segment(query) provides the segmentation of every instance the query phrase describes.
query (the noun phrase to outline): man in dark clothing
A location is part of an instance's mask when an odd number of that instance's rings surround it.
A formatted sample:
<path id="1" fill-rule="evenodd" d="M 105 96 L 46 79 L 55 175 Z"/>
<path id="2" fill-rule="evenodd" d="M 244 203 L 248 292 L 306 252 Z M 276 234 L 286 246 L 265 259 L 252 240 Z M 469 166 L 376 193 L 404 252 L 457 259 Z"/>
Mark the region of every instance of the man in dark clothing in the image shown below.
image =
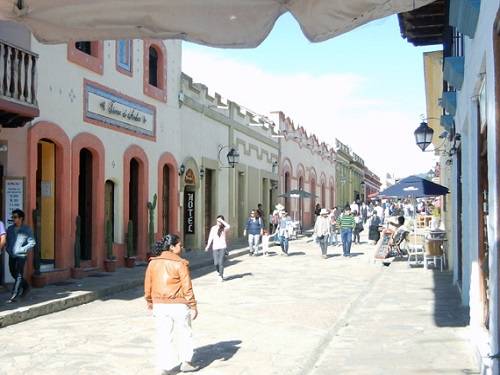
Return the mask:
<path id="1" fill-rule="evenodd" d="M 321 208 L 320 204 L 318 202 L 315 207 L 315 215 L 316 217 L 320 216 Z"/>
<path id="2" fill-rule="evenodd" d="M 7 230 L 7 251 L 9 255 L 9 269 L 11 274 L 15 281 L 11 296 L 7 303 L 15 302 L 20 295 L 25 295 L 29 289 L 29 285 L 24 278 L 24 268 L 29 251 L 36 245 L 35 240 L 31 228 L 24 224 L 25 213 L 19 209 L 17 209 L 12 212 L 12 217 L 14 224 L 9 226 Z"/>

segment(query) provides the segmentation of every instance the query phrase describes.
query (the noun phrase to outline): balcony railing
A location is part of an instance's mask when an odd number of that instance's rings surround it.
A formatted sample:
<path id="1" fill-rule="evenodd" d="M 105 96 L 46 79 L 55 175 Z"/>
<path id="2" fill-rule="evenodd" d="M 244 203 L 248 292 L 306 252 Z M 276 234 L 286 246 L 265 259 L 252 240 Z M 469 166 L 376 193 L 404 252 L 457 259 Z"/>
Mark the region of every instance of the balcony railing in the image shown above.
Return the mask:
<path id="1" fill-rule="evenodd" d="M 36 85 L 37 81 L 37 63 L 38 55 L 34 53 L 15 46 L 4 41 L 0 40 L 0 99 L 4 99 L 15 102 L 22 105 L 27 105 L 31 107 L 37 107 Z"/>

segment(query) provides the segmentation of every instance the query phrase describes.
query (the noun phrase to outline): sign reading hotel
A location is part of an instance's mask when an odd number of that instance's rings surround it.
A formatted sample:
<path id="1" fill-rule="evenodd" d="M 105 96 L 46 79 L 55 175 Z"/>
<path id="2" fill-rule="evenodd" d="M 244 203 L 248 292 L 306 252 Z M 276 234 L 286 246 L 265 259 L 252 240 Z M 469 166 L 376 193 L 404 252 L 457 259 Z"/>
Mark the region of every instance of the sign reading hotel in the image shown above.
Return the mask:
<path id="1" fill-rule="evenodd" d="M 84 93 L 84 111 L 85 121 L 117 130 L 123 130 L 134 133 L 140 136 L 155 137 L 156 125 L 156 111 L 155 107 L 131 98 L 119 93 L 116 91 L 93 82 L 85 80 Z"/>
<path id="2" fill-rule="evenodd" d="M 185 191 L 184 196 L 184 234 L 195 234 L 195 192 L 191 191 Z"/>

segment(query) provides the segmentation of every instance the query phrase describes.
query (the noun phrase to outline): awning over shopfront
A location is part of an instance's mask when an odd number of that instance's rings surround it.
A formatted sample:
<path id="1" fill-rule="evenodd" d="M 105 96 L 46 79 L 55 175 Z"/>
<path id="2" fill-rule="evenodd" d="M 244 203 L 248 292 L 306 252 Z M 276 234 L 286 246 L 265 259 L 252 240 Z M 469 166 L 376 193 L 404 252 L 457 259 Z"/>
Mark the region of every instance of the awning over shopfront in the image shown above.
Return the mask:
<path id="1" fill-rule="evenodd" d="M 278 17 L 289 11 L 298 22 L 305 36 L 312 42 L 320 42 L 349 31 L 372 20 L 398 13 L 412 10 L 433 2 L 429 0 L 257 0 L 113 0 L 0 0 L 0 19 L 18 21 L 27 26 L 40 41 L 48 43 L 60 43 L 70 40 L 94 40 L 139 38 L 180 39 L 207 45 L 222 47 L 255 47 L 263 41 L 272 29 Z"/>
<path id="2" fill-rule="evenodd" d="M 444 64 L 443 75 L 444 80 L 451 84 L 455 89 L 460 90 L 462 87 L 464 76 L 464 56 L 451 56 L 445 58 Z"/>
<path id="3" fill-rule="evenodd" d="M 448 113 L 449 114 L 454 116 L 456 114 L 457 98 L 456 92 L 452 91 L 448 92 L 443 92 L 441 101 L 441 105 Z"/>
<path id="4" fill-rule="evenodd" d="M 474 37 L 476 29 L 479 16 L 480 8 L 480 0 L 450 0 L 449 15 L 449 24 L 455 27 L 459 32 L 472 38 Z"/>

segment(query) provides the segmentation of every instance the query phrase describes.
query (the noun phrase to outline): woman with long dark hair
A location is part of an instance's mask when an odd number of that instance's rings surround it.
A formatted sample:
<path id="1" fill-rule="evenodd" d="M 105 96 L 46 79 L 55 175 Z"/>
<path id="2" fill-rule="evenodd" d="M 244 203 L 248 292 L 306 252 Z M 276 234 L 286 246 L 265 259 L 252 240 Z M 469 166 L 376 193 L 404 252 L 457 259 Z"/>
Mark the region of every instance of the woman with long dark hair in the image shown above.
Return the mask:
<path id="1" fill-rule="evenodd" d="M 215 269 L 218 273 L 221 282 L 225 280 L 223 275 L 224 269 L 224 256 L 227 250 L 226 233 L 230 228 L 230 225 L 224 220 L 224 216 L 220 215 L 217 218 L 217 224 L 213 226 L 210 231 L 209 236 L 205 250 L 208 251 L 211 245 L 213 252 L 213 257 Z"/>
<path id="2" fill-rule="evenodd" d="M 157 366 L 162 374 L 174 374 L 174 368 L 181 364 L 180 371 L 185 372 L 197 371 L 199 367 L 192 365 L 193 349 L 191 323 L 197 316 L 197 303 L 193 292 L 188 261 L 180 257 L 182 248 L 179 236 L 173 234 L 169 234 L 156 243 L 155 256 L 151 258 L 145 274 L 144 288 L 148 309 L 152 309 L 156 324 L 157 342 L 156 346 L 157 352 Z"/>

